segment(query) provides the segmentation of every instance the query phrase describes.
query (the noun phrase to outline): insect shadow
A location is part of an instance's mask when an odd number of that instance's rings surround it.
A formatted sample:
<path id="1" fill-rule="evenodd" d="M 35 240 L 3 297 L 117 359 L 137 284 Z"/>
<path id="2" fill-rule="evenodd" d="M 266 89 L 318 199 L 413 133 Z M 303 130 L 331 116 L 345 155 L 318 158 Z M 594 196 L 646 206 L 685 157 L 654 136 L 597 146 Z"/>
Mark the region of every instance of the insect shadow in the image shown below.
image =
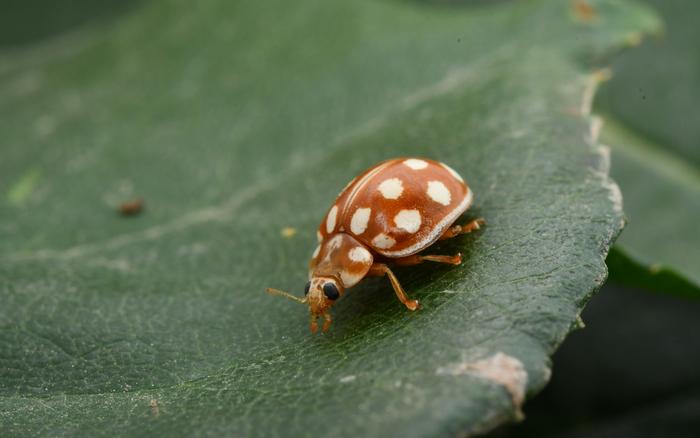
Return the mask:
<path id="1" fill-rule="evenodd" d="M 368 278 L 353 288 L 336 306 L 334 330 L 326 334 L 335 339 L 348 337 L 363 331 L 375 331 L 380 327 L 388 328 L 387 332 L 392 332 L 391 328 L 394 324 L 399 325 L 409 318 L 419 318 L 430 310 L 439 307 L 447 302 L 459 298 L 454 294 L 444 293 L 445 290 L 451 289 L 452 285 L 469 271 L 472 258 L 475 235 L 465 235 L 457 238 L 439 242 L 427 249 L 424 253 L 454 254 L 461 253 L 463 262 L 460 266 L 452 266 L 436 263 L 425 263 L 418 266 L 396 267 L 395 273 L 410 295 L 421 302 L 421 308 L 414 312 L 410 312 L 396 300 L 395 294 L 386 278 Z M 467 222 L 470 218 L 462 217 L 457 223 Z M 470 212 L 470 217 L 475 213 Z"/>

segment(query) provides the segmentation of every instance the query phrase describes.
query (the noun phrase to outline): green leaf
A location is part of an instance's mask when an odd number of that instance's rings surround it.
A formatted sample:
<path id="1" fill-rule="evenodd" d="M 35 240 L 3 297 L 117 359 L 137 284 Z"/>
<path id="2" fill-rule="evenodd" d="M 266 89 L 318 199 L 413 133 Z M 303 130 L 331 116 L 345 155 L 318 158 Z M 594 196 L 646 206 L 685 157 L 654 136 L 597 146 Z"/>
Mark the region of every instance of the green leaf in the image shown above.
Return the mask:
<path id="1" fill-rule="evenodd" d="M 630 285 L 646 289 L 680 296 L 686 298 L 699 298 L 697 285 L 688 280 L 678 272 L 668 267 L 657 265 L 648 266 L 629 256 L 618 244 L 612 248 L 606 259 L 606 263 L 610 272 L 609 280 L 614 283 Z"/>
<path id="2" fill-rule="evenodd" d="M 480 432 L 518 417 L 523 397 L 539 391 L 550 377 L 549 357 L 576 323 L 584 303 L 606 278 L 604 258 L 622 223 L 619 190 L 608 178 L 605 150 L 591 140 L 588 110 L 595 82 L 577 60 L 601 54 L 656 26 L 655 17 L 635 3 L 617 0 L 596 2 L 602 20 L 583 24 L 572 16 L 569 2 L 541 1 L 445 6 L 398 1 L 182 2 L 153 0 L 108 27 L 89 27 L 41 45 L 0 55 L 0 127 L 3 155 L 0 184 L 5 195 L 0 213 L 0 417 L 7 435 L 309 435 L 429 435 Z M 359 171 L 386 157 L 418 154 L 446 161 L 467 178 L 477 197 L 468 217 L 486 217 L 485 229 L 438 245 L 434 253 L 464 253 L 465 263 L 458 268 L 426 265 L 396 271 L 404 287 L 425 306 L 413 314 L 398 303 L 385 278 L 365 281 L 336 305 L 334 326 L 326 335 L 310 336 L 305 308 L 263 293 L 267 285 L 301 292 L 317 224 L 339 190 Z M 138 197 L 145 199 L 143 214 L 126 218 L 114 212 L 119 203 Z"/>
<path id="3" fill-rule="evenodd" d="M 659 9 L 666 21 L 666 33 L 659 39 L 651 40 L 619 57 L 613 65 L 614 74 L 612 80 L 602 88 L 596 104 L 607 120 L 602 135 L 602 142 L 612 145 L 613 178 L 619 183 L 624 195 L 628 224 L 617 245 L 609 264 L 613 280 L 662 291 L 700 297 L 700 234 L 697 227 L 700 214 L 700 110 L 697 104 L 700 100 L 700 53 L 697 49 L 700 33 L 696 18 L 700 12 L 700 3 L 675 0 L 649 1 Z"/>
<path id="4" fill-rule="evenodd" d="M 700 242 L 697 219 L 700 215 L 700 171 L 656 144 L 651 143 L 625 128 L 611 117 L 606 117 L 606 125 L 603 130 L 602 140 L 612 146 L 613 178 L 618 181 L 625 196 L 625 211 L 628 216 L 628 224 L 607 261 L 613 281 L 690 297 L 700 297 Z"/>

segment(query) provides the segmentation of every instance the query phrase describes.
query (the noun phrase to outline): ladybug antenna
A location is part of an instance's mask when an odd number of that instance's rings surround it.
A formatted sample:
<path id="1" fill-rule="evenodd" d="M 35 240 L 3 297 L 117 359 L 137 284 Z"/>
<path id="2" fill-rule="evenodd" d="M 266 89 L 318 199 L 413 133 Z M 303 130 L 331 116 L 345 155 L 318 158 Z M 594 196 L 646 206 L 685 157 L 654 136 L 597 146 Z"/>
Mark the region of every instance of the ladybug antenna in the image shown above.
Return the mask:
<path id="1" fill-rule="evenodd" d="M 289 293 L 278 289 L 272 288 L 267 288 L 266 290 L 269 294 L 274 295 L 285 297 L 287 298 L 303 304 L 306 304 L 307 300 L 306 297 L 302 298 L 300 298 Z"/>

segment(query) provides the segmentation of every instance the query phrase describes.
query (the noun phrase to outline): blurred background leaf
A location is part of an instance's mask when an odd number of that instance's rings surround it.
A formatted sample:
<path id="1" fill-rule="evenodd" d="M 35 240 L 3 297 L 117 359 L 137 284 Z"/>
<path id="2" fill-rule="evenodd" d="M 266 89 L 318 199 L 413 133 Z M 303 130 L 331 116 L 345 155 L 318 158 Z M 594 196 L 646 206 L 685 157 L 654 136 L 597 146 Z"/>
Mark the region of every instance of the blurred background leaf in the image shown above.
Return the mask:
<path id="1" fill-rule="evenodd" d="M 700 434 L 700 373 L 696 370 L 700 358 L 700 343 L 693 342 L 693 334 L 700 330 L 700 302 L 687 300 L 680 297 L 607 284 L 591 301 L 582 314 L 587 328 L 572 333 L 553 357 L 554 365 L 552 379 L 545 389 L 525 407 L 526 420 L 518 425 L 503 428 L 487 436 L 494 438 L 510 437 L 617 438 L 624 437 L 693 438 Z"/>
<path id="2" fill-rule="evenodd" d="M 624 208 L 629 222 L 608 260 L 612 281 L 687 296 L 700 297 L 700 109 L 700 29 L 698 22 L 700 3 L 682 0 L 648 0 L 649 4 L 659 11 L 665 22 L 664 33 L 645 41 L 640 46 L 616 56 L 612 64 L 613 76 L 609 83 L 603 85 L 596 100 L 597 110 L 606 120 L 602 135 L 603 143 L 612 145 L 612 174 L 624 194 Z"/>
<path id="3" fill-rule="evenodd" d="M 0 225 L 0 415 L 5 433 L 20 435 L 134 435 L 367 434 L 427 435 L 480 432 L 517 418 L 522 396 L 537 393 L 550 377 L 549 357 L 576 323 L 583 305 L 606 277 L 603 259 L 621 224 L 620 195 L 607 176 L 607 158 L 591 134 L 589 111 L 594 81 L 583 61 L 598 57 L 659 25 L 651 11 L 632 1 L 598 1 L 594 18 L 565 1 L 436 4 L 407 1 L 194 2 L 155 0 L 138 4 L 110 20 L 96 12 L 61 22 L 53 29 L 5 41 L 0 57 L 1 194 Z M 406 288 L 426 306 L 412 315 L 397 303 L 385 281 L 369 281 L 337 305 L 334 329 L 327 336 L 309 336 L 305 309 L 263 294 L 265 285 L 301 290 L 317 223 L 340 188 L 359 171 L 386 157 L 415 154 L 442 159 L 466 175 L 478 198 L 470 215 L 487 217 L 484 231 L 441 245 L 436 252 L 464 252 L 466 263 L 458 269 L 426 266 L 398 272 Z M 139 197 L 146 201 L 142 215 L 127 219 L 115 213 L 120 203 Z M 505 357 L 508 368 L 494 368 L 493 359 Z M 489 363 L 489 379 L 474 370 Z"/>
<path id="4" fill-rule="evenodd" d="M 39 0 L 4 0 L 0 17 L 0 50 L 16 49 L 26 47 L 51 37 L 65 35 L 68 31 L 82 26 L 100 24 L 108 21 L 112 18 L 128 11 L 143 0 L 57 0 L 53 1 Z"/>

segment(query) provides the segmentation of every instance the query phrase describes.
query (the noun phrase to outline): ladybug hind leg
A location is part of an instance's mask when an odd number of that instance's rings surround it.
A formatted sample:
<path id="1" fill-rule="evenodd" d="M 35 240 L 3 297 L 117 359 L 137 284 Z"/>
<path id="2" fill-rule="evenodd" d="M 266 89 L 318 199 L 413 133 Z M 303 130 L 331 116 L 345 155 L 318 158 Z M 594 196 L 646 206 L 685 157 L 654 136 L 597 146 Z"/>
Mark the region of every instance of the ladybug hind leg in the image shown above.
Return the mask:
<path id="1" fill-rule="evenodd" d="M 366 275 L 381 277 L 387 275 L 398 298 L 409 310 L 415 310 L 419 308 L 419 303 L 417 300 L 413 300 L 408 297 L 400 284 L 397 278 L 385 263 L 374 263 Z"/>
<path id="2" fill-rule="evenodd" d="M 461 234 L 466 234 L 479 229 L 485 224 L 485 220 L 482 218 L 478 218 L 464 225 L 454 225 L 446 230 L 438 240 L 443 240 L 455 237 Z"/>

